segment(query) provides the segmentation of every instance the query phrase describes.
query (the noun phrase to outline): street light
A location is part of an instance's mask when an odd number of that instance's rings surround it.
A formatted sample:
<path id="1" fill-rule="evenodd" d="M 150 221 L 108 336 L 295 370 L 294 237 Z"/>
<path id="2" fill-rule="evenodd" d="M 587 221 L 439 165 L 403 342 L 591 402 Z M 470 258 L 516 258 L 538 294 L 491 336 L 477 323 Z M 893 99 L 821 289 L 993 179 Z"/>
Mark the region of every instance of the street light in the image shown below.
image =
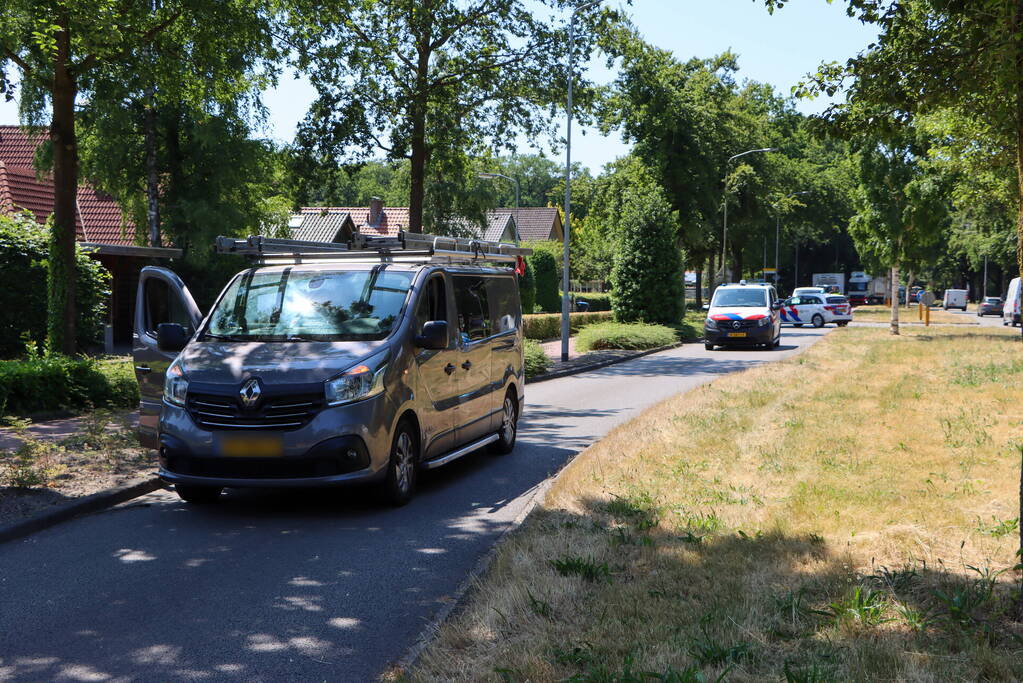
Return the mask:
<path id="1" fill-rule="evenodd" d="M 722 257 L 721 262 L 722 282 L 724 281 L 727 247 L 727 220 L 728 214 L 727 187 L 726 189 L 724 200 L 723 240 L 722 241 Z M 777 148 L 761 148 L 749 150 L 732 156 L 726 161 L 726 168 L 725 183 L 727 183 L 727 177 L 728 165 L 734 160 L 743 156 L 754 153 L 779 151 Z"/>
<path id="2" fill-rule="evenodd" d="M 477 175 L 482 179 L 495 179 L 499 178 L 508 180 L 515 183 L 515 242 L 517 246 L 519 242 L 519 228 L 518 224 L 519 214 L 520 192 L 520 184 L 517 178 L 511 177 L 500 173 L 482 172 Z"/>
<path id="3" fill-rule="evenodd" d="M 780 210 L 777 214 L 776 235 L 775 273 L 775 281 L 777 282 L 779 278 L 779 255 L 780 233 Z M 811 194 L 811 191 L 800 191 L 789 194 L 784 198 L 787 199 L 797 196 Z"/>
<path id="4" fill-rule="evenodd" d="M 603 0 L 594 0 L 578 5 L 573 9 L 570 20 L 568 54 L 567 122 L 566 139 L 565 195 L 564 210 L 563 241 L 563 273 L 562 296 L 561 345 L 561 362 L 567 362 L 569 357 L 569 341 L 570 331 L 569 308 L 569 245 L 570 241 L 571 161 L 572 97 L 572 90 L 574 78 L 574 25 L 577 13 L 598 4 Z"/>

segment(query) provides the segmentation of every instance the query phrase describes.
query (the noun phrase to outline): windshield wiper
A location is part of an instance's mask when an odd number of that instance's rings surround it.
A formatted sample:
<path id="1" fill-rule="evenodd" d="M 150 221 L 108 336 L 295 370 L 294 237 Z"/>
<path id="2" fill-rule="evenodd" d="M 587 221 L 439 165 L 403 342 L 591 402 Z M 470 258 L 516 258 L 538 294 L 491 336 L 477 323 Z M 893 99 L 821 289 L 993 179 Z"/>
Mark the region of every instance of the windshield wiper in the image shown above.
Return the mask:
<path id="1" fill-rule="evenodd" d="M 212 339 L 224 341 L 249 341 L 253 338 L 247 336 L 235 335 L 225 335 L 206 332 L 203 336 L 204 339 Z"/>

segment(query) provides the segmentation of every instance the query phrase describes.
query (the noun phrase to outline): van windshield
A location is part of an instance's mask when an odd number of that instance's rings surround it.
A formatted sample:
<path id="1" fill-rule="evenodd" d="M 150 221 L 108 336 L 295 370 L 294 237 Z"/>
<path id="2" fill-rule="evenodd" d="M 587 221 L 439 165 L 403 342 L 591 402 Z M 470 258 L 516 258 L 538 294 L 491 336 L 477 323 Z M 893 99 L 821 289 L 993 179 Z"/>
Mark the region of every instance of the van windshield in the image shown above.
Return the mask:
<path id="1" fill-rule="evenodd" d="M 396 323 L 410 287 L 412 272 L 389 272 L 384 265 L 368 270 L 330 271 L 287 268 L 280 271 L 248 271 L 234 281 L 219 302 L 204 333 L 203 338 L 241 341 L 366 341 L 386 338 Z"/>
<path id="2" fill-rule="evenodd" d="M 747 289 L 719 289 L 715 291 L 712 303 L 712 307 L 763 307 L 767 306 L 767 294 L 766 290 L 759 288 L 751 288 Z"/>

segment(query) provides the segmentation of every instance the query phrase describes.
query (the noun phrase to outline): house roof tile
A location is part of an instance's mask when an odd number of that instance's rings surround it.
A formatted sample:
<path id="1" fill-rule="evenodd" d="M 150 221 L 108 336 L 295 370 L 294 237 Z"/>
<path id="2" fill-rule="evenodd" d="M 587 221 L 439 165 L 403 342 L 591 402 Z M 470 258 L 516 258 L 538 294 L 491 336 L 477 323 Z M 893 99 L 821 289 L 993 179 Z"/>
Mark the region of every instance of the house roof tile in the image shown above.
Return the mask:
<path id="1" fill-rule="evenodd" d="M 556 239 L 561 239 L 562 234 L 560 211 L 555 207 L 523 207 L 518 209 L 503 207 L 496 210 L 500 212 L 511 212 L 515 217 L 520 237 L 524 241 L 534 241 Z"/>
<path id="2" fill-rule="evenodd" d="M 47 139 L 45 130 L 41 130 L 33 135 L 30 130 L 20 126 L 12 125 L 0 125 L 0 160 L 11 166 L 26 167 L 32 168 L 36 147 Z"/>
<path id="3" fill-rule="evenodd" d="M 356 229 L 363 234 L 382 236 L 397 236 L 400 230 L 408 230 L 409 222 L 409 211 L 407 207 L 383 207 L 382 212 L 382 218 L 378 225 L 368 225 L 370 209 L 367 207 L 301 207 L 299 211 L 302 215 L 326 213 L 349 213 Z"/>
<path id="4" fill-rule="evenodd" d="M 298 218 L 302 221 L 291 228 L 291 238 L 298 240 L 329 242 L 335 242 L 343 238 L 346 225 L 350 230 L 354 229 L 350 214 L 344 210 L 328 210 L 312 213 L 301 213 L 292 218 Z"/>

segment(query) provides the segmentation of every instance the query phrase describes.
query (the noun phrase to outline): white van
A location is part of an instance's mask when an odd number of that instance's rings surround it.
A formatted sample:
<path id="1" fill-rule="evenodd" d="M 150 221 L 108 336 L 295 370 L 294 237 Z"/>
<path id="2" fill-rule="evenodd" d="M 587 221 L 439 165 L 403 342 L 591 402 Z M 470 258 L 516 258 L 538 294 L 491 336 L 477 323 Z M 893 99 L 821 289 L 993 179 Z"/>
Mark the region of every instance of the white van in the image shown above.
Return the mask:
<path id="1" fill-rule="evenodd" d="M 1012 279 L 1009 284 L 1003 307 L 1003 325 L 1011 325 L 1015 326 L 1021 324 L 1021 279 L 1018 277 Z"/>
<path id="2" fill-rule="evenodd" d="M 967 309 L 967 290 L 963 289 L 946 289 L 944 294 L 943 307 L 946 310 L 953 308 L 960 308 L 964 313 Z"/>

